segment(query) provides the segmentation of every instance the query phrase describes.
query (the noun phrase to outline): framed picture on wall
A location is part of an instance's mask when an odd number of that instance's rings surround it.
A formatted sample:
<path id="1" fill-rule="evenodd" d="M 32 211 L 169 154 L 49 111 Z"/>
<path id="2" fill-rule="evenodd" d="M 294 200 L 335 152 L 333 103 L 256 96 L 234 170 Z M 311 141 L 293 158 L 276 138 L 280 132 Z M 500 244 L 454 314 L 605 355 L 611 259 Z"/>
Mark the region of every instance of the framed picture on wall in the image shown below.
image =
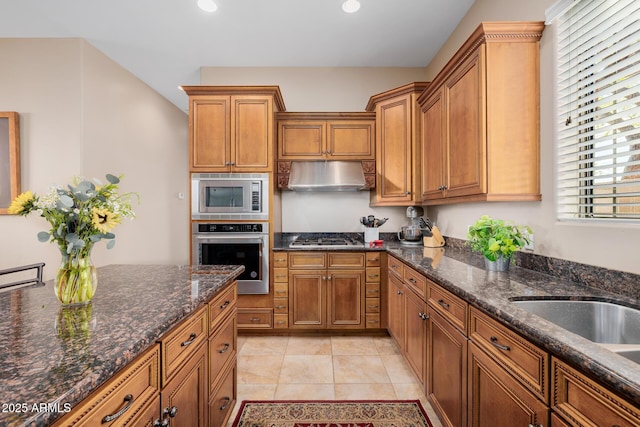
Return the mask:
<path id="1" fill-rule="evenodd" d="M 17 112 L 0 112 L 0 214 L 8 214 L 8 208 L 12 201 L 20 192 L 20 170 L 19 147 L 19 117 Z"/>

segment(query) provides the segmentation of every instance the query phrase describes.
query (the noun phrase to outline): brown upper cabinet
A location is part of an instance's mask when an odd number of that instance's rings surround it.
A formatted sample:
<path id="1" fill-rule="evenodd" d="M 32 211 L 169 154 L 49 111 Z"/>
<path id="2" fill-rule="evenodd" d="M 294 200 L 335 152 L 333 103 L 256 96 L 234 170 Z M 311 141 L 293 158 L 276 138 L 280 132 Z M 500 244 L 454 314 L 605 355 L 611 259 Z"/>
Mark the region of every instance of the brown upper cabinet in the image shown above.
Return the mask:
<path id="1" fill-rule="evenodd" d="M 371 193 L 370 206 L 405 206 L 421 204 L 421 170 L 420 109 L 416 99 L 430 83 L 424 82 L 415 82 L 372 96 L 366 108 L 367 111 L 375 111 L 376 117 L 376 191 Z"/>
<path id="2" fill-rule="evenodd" d="M 274 157 L 274 113 L 285 110 L 284 102 L 278 86 L 186 86 L 182 88 L 189 96 L 189 143 L 190 170 L 194 172 L 266 172 L 273 171 Z"/>
<path id="3" fill-rule="evenodd" d="M 370 113 L 357 112 L 355 113 L 283 113 L 277 114 L 278 132 L 278 160 L 373 160 L 375 156 L 375 137 L 374 133 L 375 115 Z"/>
<path id="4" fill-rule="evenodd" d="M 544 22 L 485 22 L 480 25 L 418 98 L 421 109 L 422 143 L 422 205 L 478 201 L 541 201 L 540 187 L 539 108 L 540 79 L 539 64 L 539 43 L 544 27 Z"/>

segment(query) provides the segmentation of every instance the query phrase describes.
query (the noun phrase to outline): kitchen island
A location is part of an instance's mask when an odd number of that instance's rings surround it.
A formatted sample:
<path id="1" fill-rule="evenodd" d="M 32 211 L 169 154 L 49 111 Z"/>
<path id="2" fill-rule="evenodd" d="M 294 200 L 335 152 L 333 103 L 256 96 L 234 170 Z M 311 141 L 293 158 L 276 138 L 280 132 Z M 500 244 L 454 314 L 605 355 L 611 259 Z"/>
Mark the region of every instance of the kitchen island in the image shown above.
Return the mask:
<path id="1" fill-rule="evenodd" d="M 196 269 L 189 266 L 147 265 L 112 265 L 98 268 L 98 286 L 96 294 L 91 304 L 76 310 L 64 310 L 54 295 L 52 281 L 40 286 L 0 293 L 0 306 L 3 314 L 0 324 L 0 426 L 46 426 L 64 414 L 138 356 L 154 345 L 168 331 L 234 282 L 245 268 L 241 266 L 200 266 Z"/>
<path id="2" fill-rule="evenodd" d="M 512 301 L 525 298 L 548 299 L 554 298 L 571 299 L 595 299 L 640 308 L 640 301 L 634 298 L 582 285 L 547 274 L 511 265 L 511 272 L 502 273 L 485 271 L 482 257 L 466 249 L 454 247 L 446 247 L 442 249 L 431 249 L 420 246 L 406 246 L 392 240 L 386 240 L 382 247 L 357 246 L 333 249 L 329 247 L 305 249 L 289 247 L 291 236 L 280 236 L 275 242 L 273 252 L 312 251 L 382 251 L 400 260 L 440 286 L 468 303 L 472 307 L 476 307 L 503 323 L 539 347 L 571 364 L 636 405 L 640 405 L 640 365 L 602 346 L 570 332 L 516 306 Z"/>

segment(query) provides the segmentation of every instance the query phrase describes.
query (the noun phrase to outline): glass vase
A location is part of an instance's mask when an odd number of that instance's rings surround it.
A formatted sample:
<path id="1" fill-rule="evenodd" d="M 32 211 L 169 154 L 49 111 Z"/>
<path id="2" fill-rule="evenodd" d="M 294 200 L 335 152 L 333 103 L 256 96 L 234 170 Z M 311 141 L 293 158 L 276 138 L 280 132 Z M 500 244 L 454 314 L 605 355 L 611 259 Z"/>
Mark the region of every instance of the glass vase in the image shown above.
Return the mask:
<path id="1" fill-rule="evenodd" d="M 69 254 L 63 252 L 61 263 L 57 273 L 54 285 L 54 291 L 59 301 L 64 305 L 79 305 L 86 304 L 91 301 L 95 293 L 97 286 L 97 273 L 96 268 L 91 261 L 90 250 L 84 250 L 82 251 L 73 251 Z"/>

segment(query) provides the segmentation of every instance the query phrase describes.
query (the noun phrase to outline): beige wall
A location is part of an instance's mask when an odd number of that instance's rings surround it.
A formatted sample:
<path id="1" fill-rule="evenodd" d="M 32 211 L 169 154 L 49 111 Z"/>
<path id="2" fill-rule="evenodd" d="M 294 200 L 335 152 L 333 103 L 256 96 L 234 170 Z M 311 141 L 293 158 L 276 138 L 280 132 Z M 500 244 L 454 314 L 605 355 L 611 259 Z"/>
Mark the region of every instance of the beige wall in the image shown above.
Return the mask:
<path id="1" fill-rule="evenodd" d="M 66 184 L 74 174 L 103 179 L 106 173 L 124 174 L 121 190 L 139 192 L 141 204 L 135 207 L 138 218 L 116 228 L 116 247 L 108 252 L 103 241 L 94 248 L 93 259 L 97 265 L 120 263 L 188 263 L 188 230 L 185 221 L 188 217 L 187 199 L 178 201 L 177 194 L 188 191 L 187 147 L 187 115 L 86 42 L 76 39 L 0 39 L 0 53 L 4 61 L 0 71 L 0 110 L 20 112 L 22 189 L 42 193 L 54 184 Z M 44 261 L 46 279 L 51 278 L 55 273 L 60 257 L 55 245 L 39 243 L 36 238 L 38 231 L 48 230 L 48 222 L 34 214 L 26 218 L 8 215 L 0 215 L 0 269 Z"/>
<path id="2" fill-rule="evenodd" d="M 428 209 L 429 216 L 436 221 L 446 235 L 466 239 L 467 227 L 483 214 L 510 219 L 531 226 L 535 234 L 535 252 L 547 256 L 636 273 L 640 273 L 636 247 L 640 237 L 640 224 L 621 224 L 560 222 L 556 220 L 554 200 L 555 185 L 554 180 L 554 72 L 553 67 L 555 26 L 546 26 L 541 42 L 541 186 L 543 200 L 539 203 L 482 203 L 433 207 Z M 545 10 L 556 0 L 527 1 L 523 0 L 477 0 L 446 43 L 427 68 L 427 77 L 432 79 L 481 21 L 520 20 L 545 20 Z"/>

